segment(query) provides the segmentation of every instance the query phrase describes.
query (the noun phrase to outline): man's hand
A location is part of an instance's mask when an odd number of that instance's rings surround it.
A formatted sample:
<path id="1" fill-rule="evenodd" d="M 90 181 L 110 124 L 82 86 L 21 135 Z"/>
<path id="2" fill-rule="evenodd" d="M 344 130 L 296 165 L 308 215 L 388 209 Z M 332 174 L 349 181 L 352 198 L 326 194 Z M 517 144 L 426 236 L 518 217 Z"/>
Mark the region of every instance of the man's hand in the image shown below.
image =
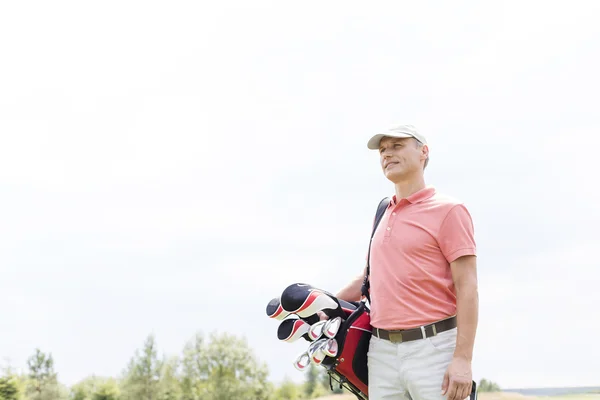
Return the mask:
<path id="1" fill-rule="evenodd" d="M 330 318 L 322 311 L 318 311 L 317 314 L 319 316 L 319 320 L 321 321 L 323 320 L 327 320 Z"/>
<path id="2" fill-rule="evenodd" d="M 442 387 L 442 395 L 447 395 L 447 400 L 463 400 L 470 396 L 472 388 L 472 373 L 471 362 L 461 357 L 454 357 L 451 362 L 444 376 Z"/>

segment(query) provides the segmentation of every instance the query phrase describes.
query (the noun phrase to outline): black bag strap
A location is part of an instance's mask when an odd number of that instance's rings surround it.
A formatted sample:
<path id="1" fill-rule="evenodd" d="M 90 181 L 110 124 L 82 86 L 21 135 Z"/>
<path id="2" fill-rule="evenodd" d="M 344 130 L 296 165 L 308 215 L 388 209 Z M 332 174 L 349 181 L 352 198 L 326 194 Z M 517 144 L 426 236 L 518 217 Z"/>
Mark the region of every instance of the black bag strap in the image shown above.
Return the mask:
<path id="1" fill-rule="evenodd" d="M 370 271 L 370 255 L 371 245 L 373 237 L 382 218 L 391 200 L 388 196 L 380 201 L 379 205 L 378 205 L 370 239 L 367 260 L 367 265 L 366 272 L 361 289 L 362 294 L 368 299 L 369 303 L 371 301 L 369 293 L 370 285 L 369 279 Z"/>

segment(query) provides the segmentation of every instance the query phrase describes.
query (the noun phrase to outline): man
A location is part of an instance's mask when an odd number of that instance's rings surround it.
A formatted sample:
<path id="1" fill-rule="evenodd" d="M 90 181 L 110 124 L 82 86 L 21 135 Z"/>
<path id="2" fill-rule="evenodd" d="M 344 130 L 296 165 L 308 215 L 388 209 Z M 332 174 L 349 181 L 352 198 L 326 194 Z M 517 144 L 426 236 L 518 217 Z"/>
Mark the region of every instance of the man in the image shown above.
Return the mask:
<path id="1" fill-rule="evenodd" d="M 429 147 L 426 139 L 413 125 L 403 125 L 381 134 L 374 135 L 368 142 L 368 148 L 379 151 L 381 168 L 385 177 L 395 185 L 395 192 L 373 238 L 370 253 L 370 302 L 373 331 L 368 354 L 369 380 L 369 399 L 374 400 L 392 399 L 415 400 L 432 400 L 436 399 L 463 400 L 470 395 L 472 384 L 471 362 L 478 319 L 478 296 L 476 266 L 476 249 L 473 224 L 468 210 L 462 203 L 437 193 L 435 189 L 425 184 L 424 170 L 429 160 Z M 338 298 L 350 301 L 360 300 L 364 272 L 337 294 Z"/>

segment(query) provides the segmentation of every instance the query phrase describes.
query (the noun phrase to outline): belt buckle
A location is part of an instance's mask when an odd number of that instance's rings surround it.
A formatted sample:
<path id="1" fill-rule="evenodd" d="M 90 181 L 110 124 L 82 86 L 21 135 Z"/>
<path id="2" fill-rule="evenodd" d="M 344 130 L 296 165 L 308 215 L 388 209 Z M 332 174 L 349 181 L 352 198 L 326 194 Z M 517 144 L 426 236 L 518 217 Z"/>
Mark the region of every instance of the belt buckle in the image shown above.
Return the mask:
<path id="1" fill-rule="evenodd" d="M 390 331 L 389 334 L 389 338 L 390 342 L 395 343 L 403 343 L 402 332 L 396 331 Z"/>

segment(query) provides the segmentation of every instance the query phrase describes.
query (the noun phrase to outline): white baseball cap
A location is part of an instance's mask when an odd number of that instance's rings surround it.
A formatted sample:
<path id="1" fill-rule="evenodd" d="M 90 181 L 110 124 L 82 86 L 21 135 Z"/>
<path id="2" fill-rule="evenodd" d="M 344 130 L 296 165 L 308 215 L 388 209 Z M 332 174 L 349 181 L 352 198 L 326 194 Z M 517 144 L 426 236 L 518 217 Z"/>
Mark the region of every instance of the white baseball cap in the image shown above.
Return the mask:
<path id="1" fill-rule="evenodd" d="M 412 125 L 401 125 L 393 127 L 384 133 L 376 134 L 369 140 L 367 145 L 369 149 L 375 150 L 379 149 L 380 142 L 382 138 L 386 137 L 401 138 L 407 138 L 412 137 L 416 139 L 423 144 L 427 144 L 426 138 Z"/>

